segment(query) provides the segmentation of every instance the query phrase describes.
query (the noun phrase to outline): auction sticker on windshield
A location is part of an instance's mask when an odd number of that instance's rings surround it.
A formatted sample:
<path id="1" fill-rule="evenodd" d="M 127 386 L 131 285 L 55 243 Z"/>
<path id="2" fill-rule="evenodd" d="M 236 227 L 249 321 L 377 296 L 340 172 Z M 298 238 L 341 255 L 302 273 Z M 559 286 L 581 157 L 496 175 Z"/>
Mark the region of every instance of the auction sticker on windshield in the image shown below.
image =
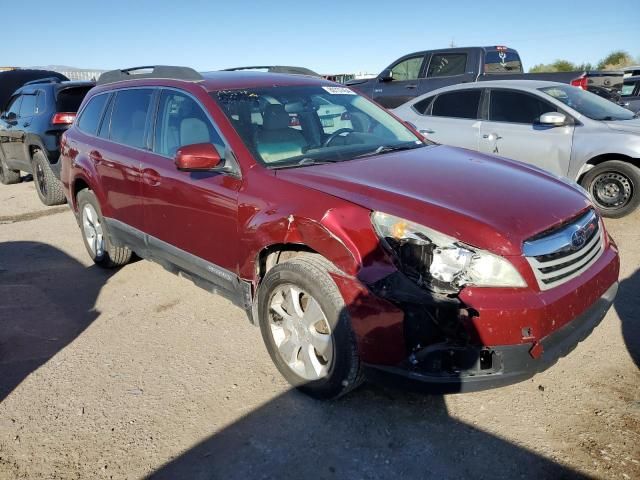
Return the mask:
<path id="1" fill-rule="evenodd" d="M 322 88 L 326 91 L 331 94 L 346 95 L 356 95 L 356 93 L 350 89 L 346 87 L 330 86 L 323 86 Z"/>

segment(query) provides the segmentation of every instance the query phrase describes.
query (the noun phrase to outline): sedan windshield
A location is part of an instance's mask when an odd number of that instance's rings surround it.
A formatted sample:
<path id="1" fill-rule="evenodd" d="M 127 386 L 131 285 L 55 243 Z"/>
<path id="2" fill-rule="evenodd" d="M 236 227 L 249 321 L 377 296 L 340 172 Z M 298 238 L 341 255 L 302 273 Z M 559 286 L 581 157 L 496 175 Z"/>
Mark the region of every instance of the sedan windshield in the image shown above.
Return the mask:
<path id="1" fill-rule="evenodd" d="M 392 151 L 425 146 L 410 130 L 381 108 L 347 88 L 338 86 L 277 86 L 264 88 L 219 91 L 211 94 L 221 107 L 247 146 L 258 160 L 268 167 L 279 168 L 348 160 L 370 154 L 382 154 Z"/>
<path id="2" fill-rule="evenodd" d="M 556 86 L 541 88 L 540 90 L 544 93 L 563 103 L 583 115 L 594 120 L 606 121 L 627 120 L 635 118 L 634 113 L 619 106 L 610 101 L 576 87 L 565 85 Z"/>

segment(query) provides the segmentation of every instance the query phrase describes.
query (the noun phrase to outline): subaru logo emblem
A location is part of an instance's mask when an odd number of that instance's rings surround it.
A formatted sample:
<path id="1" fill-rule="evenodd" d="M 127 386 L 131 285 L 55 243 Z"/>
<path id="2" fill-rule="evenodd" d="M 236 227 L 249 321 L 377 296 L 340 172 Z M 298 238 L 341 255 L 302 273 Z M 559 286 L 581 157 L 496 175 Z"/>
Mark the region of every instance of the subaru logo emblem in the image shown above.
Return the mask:
<path id="1" fill-rule="evenodd" d="M 571 239 L 571 243 L 573 250 L 577 250 L 581 248 L 585 245 L 586 241 L 586 233 L 584 229 L 579 229 L 572 234 Z"/>

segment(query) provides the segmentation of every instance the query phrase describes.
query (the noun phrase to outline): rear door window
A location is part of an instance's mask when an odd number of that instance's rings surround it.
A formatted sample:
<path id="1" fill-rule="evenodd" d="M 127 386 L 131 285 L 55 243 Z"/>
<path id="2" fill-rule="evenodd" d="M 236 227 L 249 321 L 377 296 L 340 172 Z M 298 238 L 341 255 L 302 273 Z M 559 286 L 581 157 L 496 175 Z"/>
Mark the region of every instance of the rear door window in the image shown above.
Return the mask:
<path id="1" fill-rule="evenodd" d="M 153 89 L 132 89 L 118 91 L 115 98 L 111 119 L 110 138 L 111 140 L 125 145 L 137 148 L 143 148 L 145 144 L 145 137 L 147 120 Z"/>
<path id="2" fill-rule="evenodd" d="M 546 102 L 531 95 L 522 92 L 503 90 L 492 90 L 490 94 L 489 116 L 489 120 L 497 122 L 501 122 L 531 124 L 535 123 L 543 113 L 558 111 L 557 108 Z"/>
<path id="3" fill-rule="evenodd" d="M 104 107 L 109 95 L 107 94 L 100 94 L 102 95 L 97 95 L 91 98 L 83 110 L 78 121 L 77 125 L 80 130 L 91 135 L 95 135 L 98 128 Z"/>
<path id="4" fill-rule="evenodd" d="M 395 65 L 392 69 L 392 77 L 394 81 L 405 81 L 416 80 L 419 76 L 424 57 L 421 55 L 404 60 Z"/>
<path id="5" fill-rule="evenodd" d="M 467 55 L 463 53 L 459 54 L 434 54 L 429 64 L 429 68 L 427 73 L 427 77 L 441 77 L 459 75 L 464 74 L 466 69 Z"/>
<path id="6" fill-rule="evenodd" d="M 30 117 L 34 115 L 36 107 L 36 94 L 25 94 L 23 96 L 19 114 L 20 117 Z"/>
<path id="7" fill-rule="evenodd" d="M 480 89 L 455 91 L 438 95 L 433 104 L 432 111 L 432 116 L 443 117 L 461 118 L 466 119 L 478 119 L 478 111 L 482 90 Z"/>
<path id="8" fill-rule="evenodd" d="M 67 88 L 59 91 L 57 95 L 56 107 L 58 112 L 77 112 L 82 101 L 91 87 L 85 87 Z"/>

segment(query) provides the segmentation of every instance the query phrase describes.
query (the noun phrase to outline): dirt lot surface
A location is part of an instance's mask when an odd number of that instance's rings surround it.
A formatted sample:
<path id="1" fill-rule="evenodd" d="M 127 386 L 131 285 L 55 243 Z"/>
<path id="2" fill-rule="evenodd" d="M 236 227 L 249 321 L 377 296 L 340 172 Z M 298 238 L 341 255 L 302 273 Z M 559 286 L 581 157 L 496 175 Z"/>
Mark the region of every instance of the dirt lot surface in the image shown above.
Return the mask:
<path id="1" fill-rule="evenodd" d="M 30 181 L 14 186 L 0 186 L 0 479 L 131 479 L 147 477 L 174 479 L 236 478 L 413 478 L 575 478 L 640 479 L 640 212 L 627 219 L 607 222 L 622 254 L 621 288 L 615 306 L 591 336 L 551 369 L 521 384 L 479 393 L 446 396 L 422 395 L 369 384 L 337 402 L 320 403 L 291 390 L 271 364 L 257 328 L 251 326 L 240 309 L 143 260 L 108 273 L 90 264 L 73 217 L 69 210 L 41 208 Z"/>

